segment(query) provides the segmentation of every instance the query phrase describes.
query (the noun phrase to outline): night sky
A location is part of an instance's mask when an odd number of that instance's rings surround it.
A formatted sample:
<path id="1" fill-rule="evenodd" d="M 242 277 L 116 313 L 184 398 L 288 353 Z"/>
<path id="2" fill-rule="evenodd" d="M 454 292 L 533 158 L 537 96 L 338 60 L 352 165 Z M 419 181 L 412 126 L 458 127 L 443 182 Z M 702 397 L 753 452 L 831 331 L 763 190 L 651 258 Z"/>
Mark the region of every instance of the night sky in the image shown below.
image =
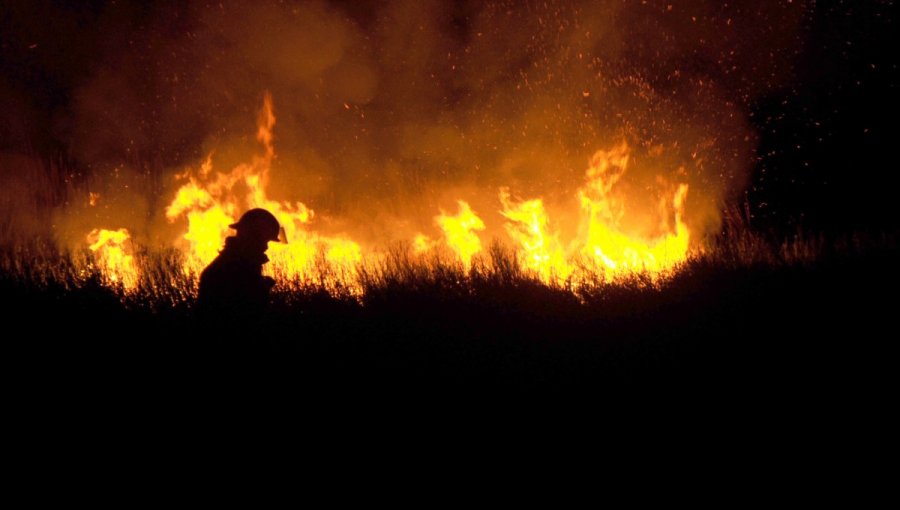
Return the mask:
<path id="1" fill-rule="evenodd" d="M 893 2 L 784 2 L 692 2 L 668 1 L 642 12 L 635 2 L 622 2 L 610 41 L 592 40 L 594 47 L 619 47 L 603 72 L 640 73 L 659 95 L 683 87 L 661 63 L 677 62 L 692 84 L 707 76 L 719 86 L 714 99 L 702 98 L 705 105 L 732 104 L 745 115 L 756 141 L 746 175 L 725 197 L 736 210 L 750 210 L 752 228 L 791 235 L 799 228 L 817 233 L 892 230 L 898 228 L 896 147 L 897 71 Z M 242 70 L 260 76 L 243 89 L 225 82 L 222 97 L 241 105 L 229 111 L 219 107 L 223 98 L 208 98 L 203 65 L 217 72 L 213 49 L 218 40 L 244 28 L 239 24 L 205 36 L 200 24 L 217 24 L 197 13 L 216 10 L 216 4 L 179 2 L 11 1 L 0 8 L 0 152 L 63 159 L 86 175 L 113 162 L 171 168 L 198 160 L 220 130 L 238 131 L 236 118 L 253 118 L 261 89 L 273 89 L 277 109 L 282 105 L 285 129 L 321 113 L 304 110 L 317 70 L 301 69 L 291 79 L 273 85 L 262 78 L 279 65 Z M 361 67 L 389 69 L 381 52 L 391 52 L 391 60 L 416 48 L 388 48 L 391 38 L 382 34 L 390 8 L 395 19 L 413 14 L 420 3 L 344 2 L 284 3 L 269 10 L 275 13 L 298 6 L 335 23 L 319 27 L 325 33 L 353 29 Z M 447 61 L 466 70 L 465 50 L 480 29 L 481 2 L 425 3 L 420 8 L 434 15 L 431 29 L 441 34 L 426 42 L 448 54 Z M 334 93 L 338 107 L 368 106 L 371 118 L 396 127 L 415 117 L 427 119 L 428 104 L 396 107 L 386 74 L 375 72 L 374 85 L 365 87 L 359 73 L 334 83 L 356 83 Z M 433 76 L 443 116 L 434 121 L 476 125 L 472 104 L 502 110 L 501 101 L 485 93 L 468 103 L 479 70 L 469 69 L 463 80 L 430 69 L 427 57 L 407 64 Z M 360 121 L 305 136 L 318 146 L 333 146 L 336 155 L 390 162 L 419 157 L 388 146 L 404 126 L 367 135 L 372 148 L 363 157 L 342 141 Z M 100 89 L 114 100 L 100 109 L 122 124 L 103 127 L 128 136 L 89 136 L 87 127 L 103 123 L 91 98 Z M 712 41 L 696 47 L 681 43 L 693 36 L 690 22 L 704 24 L 699 30 Z M 322 168 L 331 169 L 333 183 L 342 184 L 341 162 L 326 154 Z M 247 21 L 248 39 L 267 29 L 265 16 Z M 421 141 L 421 152 L 442 162 L 438 148 Z M 489 3 L 497 11 L 522 9 L 517 2 Z M 451 181 L 454 165 L 450 161 L 436 182 Z M 691 129 L 710 133 L 718 129 L 714 123 L 699 123 Z M 670 44 L 678 48 L 672 58 L 653 49 Z M 251 42 L 221 46 L 239 51 L 257 47 Z M 726 28 L 735 24 L 743 30 L 724 41 Z M 569 2 L 550 2 L 556 11 L 568 9 Z M 189 46 L 195 38 L 206 44 L 202 52 Z M 584 155 L 572 154 L 574 175 Z M 541 9 L 514 15 L 541 17 Z M 714 58 L 731 50 L 732 61 Z M 486 135 L 475 134 L 480 143 L 492 143 Z M 675 111 L 690 103 L 686 99 L 677 101 Z M 667 12 L 681 17 L 669 24 Z M 285 141 L 285 154 L 295 150 Z M 705 44 L 718 49 L 704 53 Z M 496 83 L 506 79 L 497 71 Z M 16 171 L 4 164 L 3 173 Z"/>
<path id="2" fill-rule="evenodd" d="M 763 225 L 803 225 L 815 230 L 894 229 L 898 226 L 896 149 L 897 83 L 896 33 L 891 2 L 820 2 L 814 7 L 806 28 L 804 50 L 797 60 L 794 81 L 778 91 L 752 105 L 753 122 L 761 135 L 753 181 L 748 197 Z"/>

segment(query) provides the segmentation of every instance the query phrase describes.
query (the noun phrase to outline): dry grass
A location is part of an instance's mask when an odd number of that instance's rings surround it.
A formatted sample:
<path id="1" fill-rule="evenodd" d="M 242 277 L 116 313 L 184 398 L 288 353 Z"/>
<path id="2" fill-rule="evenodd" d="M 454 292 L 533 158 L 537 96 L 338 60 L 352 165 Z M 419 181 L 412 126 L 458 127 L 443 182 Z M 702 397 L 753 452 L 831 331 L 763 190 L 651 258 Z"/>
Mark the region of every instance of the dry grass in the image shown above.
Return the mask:
<path id="1" fill-rule="evenodd" d="M 273 292 L 272 307 L 262 323 L 234 327 L 198 320 L 192 312 L 196 278 L 182 272 L 179 253 L 136 253 L 143 275 L 134 293 L 110 284 L 90 261 L 90 254 L 61 252 L 44 243 L 0 250 L 0 290 L 14 335 L 5 344 L 27 352 L 8 359 L 30 358 L 46 380 L 82 381 L 86 373 L 106 374 L 115 369 L 115 379 L 171 385 L 178 395 L 184 385 L 245 378 L 269 391 L 276 386 L 296 399 L 306 395 L 379 395 L 409 393 L 428 399 L 436 391 L 454 393 L 468 389 L 478 396 L 498 387 L 532 392 L 550 389 L 594 394 L 638 391 L 674 395 L 712 393 L 717 402 L 759 392 L 792 399 L 792 391 L 830 396 L 885 372 L 872 364 L 887 358 L 883 331 L 889 330 L 896 300 L 886 299 L 900 284 L 896 267 L 897 249 L 890 239 L 854 239 L 824 246 L 820 240 L 782 247 L 746 237 L 729 248 L 695 257 L 670 278 L 660 282 L 641 275 L 609 283 L 597 275 L 574 286 L 571 281 L 548 286 L 522 269 L 511 252 L 496 244 L 472 268 L 438 257 L 421 259 L 398 247 L 377 263 L 353 270 L 359 286 L 336 286 L 334 269 L 321 263 L 309 278 L 281 282 Z"/>
<path id="2" fill-rule="evenodd" d="M 559 299 L 575 299 L 582 303 L 614 301 L 623 295 L 662 291 L 689 274 L 700 272 L 813 267 L 817 264 L 857 260 L 869 254 L 890 251 L 898 244 L 893 236 L 886 235 L 876 238 L 855 235 L 829 239 L 824 236 L 795 236 L 789 239 L 773 240 L 746 231 L 713 239 L 672 273 L 657 276 L 646 273 L 636 273 L 609 280 L 599 268 L 582 263 L 569 279 L 545 282 L 522 266 L 513 251 L 496 241 L 467 268 L 448 253 L 434 253 L 426 256 L 414 255 L 408 245 L 395 244 L 381 256 L 350 268 L 329 264 L 322 253 L 312 268 L 301 276 L 291 278 L 279 275 L 274 297 L 290 303 L 305 294 L 327 296 L 332 299 L 363 304 L 395 292 L 442 295 L 447 299 L 458 299 L 502 292 L 512 296 L 524 291 L 555 295 Z M 139 248 L 134 255 L 140 276 L 136 289 L 127 290 L 104 274 L 90 250 L 70 251 L 61 249 L 49 241 L 37 239 L 27 243 L 6 246 L 0 249 L 0 271 L 6 281 L 37 289 L 52 288 L 74 291 L 87 285 L 104 287 L 129 307 L 144 307 L 151 310 L 190 307 L 196 296 L 198 274 L 184 271 L 181 253 L 175 250 L 157 251 Z"/>

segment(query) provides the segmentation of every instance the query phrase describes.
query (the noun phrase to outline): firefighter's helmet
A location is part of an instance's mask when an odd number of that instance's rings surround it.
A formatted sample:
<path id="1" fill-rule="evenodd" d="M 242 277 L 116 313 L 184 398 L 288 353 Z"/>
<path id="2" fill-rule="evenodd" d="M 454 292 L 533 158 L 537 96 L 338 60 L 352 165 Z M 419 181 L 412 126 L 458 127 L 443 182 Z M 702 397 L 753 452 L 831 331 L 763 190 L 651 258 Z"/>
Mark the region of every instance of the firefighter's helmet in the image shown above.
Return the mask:
<path id="1" fill-rule="evenodd" d="M 239 235 L 246 234 L 266 239 L 268 241 L 279 241 L 280 226 L 275 216 L 266 210 L 260 208 L 256 208 L 248 211 L 243 214 L 237 223 L 228 226 L 236 230 Z"/>

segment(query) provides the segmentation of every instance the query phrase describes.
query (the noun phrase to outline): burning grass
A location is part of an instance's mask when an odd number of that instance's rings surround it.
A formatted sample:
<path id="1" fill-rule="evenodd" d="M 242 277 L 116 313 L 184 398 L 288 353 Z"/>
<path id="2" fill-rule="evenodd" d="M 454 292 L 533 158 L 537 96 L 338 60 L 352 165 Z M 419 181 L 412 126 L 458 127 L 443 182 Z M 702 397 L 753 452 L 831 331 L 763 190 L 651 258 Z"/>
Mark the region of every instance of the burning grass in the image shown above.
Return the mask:
<path id="1" fill-rule="evenodd" d="M 301 300 L 304 295 L 318 295 L 363 306 L 382 295 L 397 291 L 476 299 L 501 289 L 511 297 L 523 289 L 554 294 L 585 306 L 597 301 L 608 301 L 624 292 L 663 293 L 699 272 L 734 271 L 751 271 L 761 268 L 787 270 L 836 261 L 855 261 L 872 252 L 880 253 L 897 244 L 889 235 L 878 238 L 856 236 L 834 239 L 800 236 L 775 242 L 747 232 L 717 237 L 681 264 L 666 272 L 646 270 L 611 277 L 606 269 L 582 260 L 564 275 L 546 274 L 532 267 L 514 250 L 495 240 L 483 253 L 463 261 L 451 250 L 433 250 L 422 254 L 413 245 L 398 243 L 378 254 L 352 265 L 333 265 L 324 249 L 315 254 L 310 271 L 299 273 L 287 270 L 274 261 L 266 271 L 277 279 L 272 299 L 288 303 Z M 76 292 L 87 287 L 102 288 L 128 307 L 142 307 L 150 310 L 191 308 L 196 297 L 199 273 L 186 268 L 185 255 L 176 249 L 157 251 L 131 244 L 116 243 L 114 252 L 96 249 L 97 245 L 114 238 L 108 236 L 82 251 L 61 250 L 55 244 L 38 241 L 6 247 L 0 252 L 0 267 L 5 285 L 38 290 L 51 288 L 66 292 Z"/>
<path id="2" fill-rule="evenodd" d="M 401 242 L 385 237 L 381 248 L 365 246 L 342 234 L 320 232 L 312 225 L 313 211 L 300 202 L 277 202 L 264 193 L 274 153 L 271 136 L 274 118 L 268 99 L 261 111 L 258 138 L 265 151 L 225 172 L 213 171 L 210 160 L 177 176 L 179 186 L 164 212 L 170 229 L 163 234 L 145 225 L 142 235 L 133 236 L 143 221 L 126 222 L 115 211 L 132 211 L 133 196 L 124 209 L 111 208 L 101 222 L 95 214 L 69 214 L 74 197 L 84 196 L 87 212 L 101 211 L 104 195 L 73 188 L 74 169 L 60 163 L 49 164 L 46 190 L 29 203 L 0 204 L 36 222 L 26 230 L 12 220 L 0 226 L 0 291 L 17 331 L 41 330 L 40 342 L 23 335 L 14 345 L 64 356 L 62 372 L 72 372 L 71 360 L 105 371 L 109 364 L 149 367 L 150 373 L 187 358 L 193 370 L 228 352 L 240 371 L 248 369 L 247 352 L 277 353 L 286 364 L 274 373 L 309 384 L 351 387 L 421 387 L 486 386 L 592 388 L 628 385 L 717 384 L 723 380 L 759 385 L 786 366 L 825 366 L 817 355 L 831 363 L 838 347 L 827 338 L 860 338 L 869 348 L 894 304 L 880 297 L 897 289 L 897 238 L 795 236 L 786 240 L 759 235 L 738 220 L 725 221 L 726 233 L 706 238 L 686 226 L 688 187 L 676 180 L 659 180 L 658 205 L 649 209 L 651 236 L 627 236 L 619 223 L 626 209 L 613 189 L 628 168 L 629 150 L 625 143 L 595 153 L 577 193 L 576 218 L 566 233 L 552 219 L 542 198 L 516 199 L 507 188 L 501 188 L 494 219 L 502 221 L 503 241 L 488 242 L 490 226 L 467 201 L 458 199 L 456 212 L 441 210 L 432 220 L 444 237 L 435 240 L 422 234 Z M 264 206 L 277 215 L 289 243 L 270 243 L 267 270 L 276 280 L 270 309 L 261 323 L 246 327 L 228 320 L 201 320 L 194 312 L 198 273 L 219 250 L 240 210 Z M 143 222 L 158 216 L 146 211 Z"/>
<path id="3" fill-rule="evenodd" d="M 184 380 L 231 380 L 239 374 L 255 383 L 278 379 L 278 387 L 297 396 L 369 392 L 411 393 L 508 388 L 530 391 L 550 388 L 594 392 L 629 390 L 726 394 L 729 399 L 767 389 L 782 396 L 787 388 L 833 394 L 883 372 L 868 369 L 885 346 L 882 333 L 894 311 L 895 300 L 882 298 L 900 286 L 896 265 L 898 246 L 894 238 L 866 239 L 861 236 L 835 243 L 819 237 L 775 244 L 748 234 L 720 240 L 664 280 L 642 272 L 612 282 L 596 271 L 577 283 L 549 284 L 522 265 L 511 250 L 495 243 L 488 247 L 489 258 L 475 258 L 469 268 L 450 255 L 419 257 L 411 247 L 397 246 L 376 263 L 353 268 L 354 285 L 341 285 L 346 275 L 334 274 L 332 265 L 320 263 L 314 277 L 280 280 L 272 295 L 272 305 L 263 322 L 249 329 L 201 321 L 193 313 L 197 275 L 184 273 L 180 252 L 154 253 L 138 250 L 133 257 L 142 274 L 132 289 L 106 277 L 89 252 L 61 252 L 41 244 L 1 251 L 0 289 L 15 330 L 29 332 L 11 339 L 7 346 L 37 354 L 38 374 L 80 382 L 87 373 L 119 372 L 115 381 L 139 379 L 140 384 L 183 386 Z"/>
<path id="4" fill-rule="evenodd" d="M 542 197 L 523 199 L 514 196 L 508 187 L 500 187 L 498 199 L 490 202 L 507 235 L 511 253 L 523 272 L 550 285 L 571 288 L 598 278 L 607 281 L 645 272 L 663 279 L 688 258 L 692 244 L 696 245 L 700 232 L 690 230 L 686 218 L 688 185 L 680 181 L 685 168 L 677 166 L 674 178 L 658 172 L 654 184 L 643 184 L 644 194 L 655 198 L 624 203 L 627 193 L 621 190 L 634 155 L 624 140 L 608 149 L 596 150 L 580 183 L 576 182 L 565 212 L 555 217 Z M 362 295 L 367 284 L 358 277 L 380 271 L 379 267 L 409 256 L 383 252 L 382 246 L 403 239 L 407 234 L 392 228 L 411 220 L 393 220 L 390 236 L 365 244 L 344 233 L 325 234 L 314 224 L 315 212 L 303 202 L 271 199 L 268 188 L 276 155 L 273 139 L 276 121 L 272 97 L 266 93 L 257 123 L 258 152 L 226 171 L 214 167 L 212 153 L 197 168 L 189 167 L 175 177 L 178 187 L 165 209 L 165 220 L 178 232 L 171 245 L 183 252 L 182 265 L 186 273 L 197 273 L 215 258 L 240 211 L 260 207 L 272 212 L 282 227 L 282 242 L 269 245 L 272 272 L 280 281 L 314 281 L 340 292 L 347 287 Z M 497 260 L 497 251 L 486 254 L 480 232 L 487 230 L 486 223 L 466 200 L 457 199 L 457 214 L 442 210 L 432 221 L 443 237 L 435 240 L 420 232 L 411 238 L 413 251 L 426 264 L 460 265 L 466 274 L 476 265 L 481 273 L 509 264 Z M 128 289 L 136 288 L 139 276 L 131 233 L 119 224 L 112 229 L 93 227 L 85 240 L 106 278 Z M 99 194 L 88 192 L 87 201 L 91 209 L 97 206 Z M 376 230 L 374 223 L 361 226 L 367 231 Z M 644 226 L 625 228 L 628 221 Z M 484 189 L 468 191 L 478 196 Z"/>

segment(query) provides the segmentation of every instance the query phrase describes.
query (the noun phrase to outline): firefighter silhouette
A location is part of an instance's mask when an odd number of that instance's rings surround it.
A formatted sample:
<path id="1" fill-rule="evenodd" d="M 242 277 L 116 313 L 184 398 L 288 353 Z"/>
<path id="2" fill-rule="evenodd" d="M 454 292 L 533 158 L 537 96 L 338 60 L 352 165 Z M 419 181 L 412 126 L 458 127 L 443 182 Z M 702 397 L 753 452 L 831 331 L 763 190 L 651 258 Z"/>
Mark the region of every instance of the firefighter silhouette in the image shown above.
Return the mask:
<path id="1" fill-rule="evenodd" d="M 268 306 L 269 300 L 269 293 L 274 284 L 274 279 L 262 275 L 262 266 L 270 260 L 265 254 L 269 241 L 279 241 L 280 226 L 276 218 L 269 212 L 264 209 L 256 208 L 248 211 L 242 215 L 238 222 L 228 226 L 236 230 L 237 235 L 226 238 L 224 247 L 219 254 L 201 273 L 199 284 L 198 307 L 201 313 L 232 320 L 251 318 L 259 318 Z"/>

